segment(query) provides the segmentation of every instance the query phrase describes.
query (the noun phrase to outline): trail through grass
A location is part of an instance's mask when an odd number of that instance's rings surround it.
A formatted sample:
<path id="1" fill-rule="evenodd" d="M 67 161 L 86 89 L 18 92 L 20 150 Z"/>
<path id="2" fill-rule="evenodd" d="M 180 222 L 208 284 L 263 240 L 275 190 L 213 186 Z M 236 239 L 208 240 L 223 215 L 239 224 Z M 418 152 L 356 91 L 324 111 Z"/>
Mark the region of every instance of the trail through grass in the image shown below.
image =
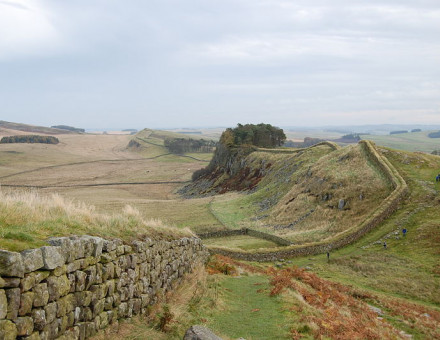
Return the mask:
<path id="1" fill-rule="evenodd" d="M 234 339 L 242 337 L 248 340 L 281 339 L 289 339 L 289 331 L 286 317 L 288 313 L 283 311 L 283 303 L 281 299 L 277 297 L 270 297 L 268 293 L 268 280 L 266 276 L 252 275 L 247 276 L 231 277 L 226 277 L 221 281 L 219 286 L 221 298 L 223 299 L 225 310 L 214 312 L 210 318 L 209 325 L 220 333 Z"/>

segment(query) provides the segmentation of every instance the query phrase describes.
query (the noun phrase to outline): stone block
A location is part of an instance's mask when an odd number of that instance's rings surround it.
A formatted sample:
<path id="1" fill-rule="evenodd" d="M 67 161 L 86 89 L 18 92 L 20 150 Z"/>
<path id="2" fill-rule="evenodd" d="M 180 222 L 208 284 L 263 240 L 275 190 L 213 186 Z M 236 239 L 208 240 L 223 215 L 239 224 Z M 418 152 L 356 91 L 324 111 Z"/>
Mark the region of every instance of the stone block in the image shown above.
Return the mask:
<path id="1" fill-rule="evenodd" d="M 33 332 L 30 336 L 24 337 L 21 339 L 26 340 L 42 340 L 40 336 L 39 332 Z"/>
<path id="2" fill-rule="evenodd" d="M 21 279 L 20 286 L 22 292 L 25 292 L 33 288 L 36 284 L 36 275 L 33 273 L 28 273 L 27 275 L 26 273 L 23 279 Z"/>
<path id="3" fill-rule="evenodd" d="M 34 324 L 34 328 L 37 330 L 43 330 L 46 324 L 46 317 L 45 310 L 41 309 L 35 309 L 33 310 L 32 311 L 32 317 Z"/>
<path id="4" fill-rule="evenodd" d="M 11 278 L 5 277 L 4 279 L 3 277 L 4 284 L 3 282 L 3 287 L 6 288 L 16 288 L 20 286 L 20 278 Z"/>
<path id="5" fill-rule="evenodd" d="M 86 283 L 87 275 L 86 273 L 81 271 L 77 271 L 75 274 L 76 274 L 76 291 L 84 291 L 86 287 Z"/>
<path id="6" fill-rule="evenodd" d="M 69 294 L 65 296 L 56 301 L 57 305 L 57 317 L 59 318 L 64 316 L 72 311 L 73 311 L 76 306 L 76 299 L 74 294 Z"/>
<path id="7" fill-rule="evenodd" d="M 67 267 L 66 265 L 62 265 L 62 266 L 57 267 L 53 270 L 51 271 L 51 275 L 56 276 L 60 276 L 67 273 Z"/>
<path id="8" fill-rule="evenodd" d="M 52 246 L 60 247 L 62 250 L 62 254 L 66 263 L 69 263 L 75 260 L 76 258 L 75 250 L 73 246 L 73 243 L 71 239 L 67 237 L 52 237 L 54 238 L 50 238 L 47 242 Z"/>
<path id="9" fill-rule="evenodd" d="M 12 288 L 5 290 L 5 291 L 8 303 L 8 308 L 7 319 L 15 321 L 14 320 L 17 318 L 19 309 L 20 307 L 20 303 L 21 293 L 19 288 Z"/>
<path id="10" fill-rule="evenodd" d="M 68 326 L 68 317 L 66 316 L 64 316 L 58 319 L 59 334 L 64 334 Z"/>
<path id="11" fill-rule="evenodd" d="M 98 315 L 99 314 L 104 311 L 105 301 L 105 299 L 101 299 L 94 302 L 93 301 L 91 305 L 92 307 L 92 312 L 94 317 Z"/>
<path id="12" fill-rule="evenodd" d="M 100 322 L 100 329 L 102 329 L 106 328 L 109 324 L 109 317 L 107 312 L 103 312 L 99 314 Z"/>
<path id="13" fill-rule="evenodd" d="M 47 278 L 50 274 L 50 272 L 48 271 L 39 271 L 32 273 L 35 274 L 35 284 L 39 284 L 39 283 Z"/>
<path id="14" fill-rule="evenodd" d="M 70 237 L 73 253 L 72 257 L 73 256 L 76 259 L 81 259 L 85 257 L 85 252 L 84 243 L 80 237 L 76 236 L 71 236 L 73 237 Z"/>
<path id="15" fill-rule="evenodd" d="M 59 299 L 59 298 L 68 294 L 70 290 L 70 282 L 67 277 L 66 275 L 63 275 L 58 277 L 54 276 L 49 276 L 47 279 L 47 284 L 49 295 L 49 301 L 54 301 Z"/>
<path id="16" fill-rule="evenodd" d="M 103 251 L 108 253 L 109 252 L 116 250 L 117 243 L 111 240 L 103 240 Z"/>
<path id="17" fill-rule="evenodd" d="M 45 313 L 46 317 L 46 321 L 48 324 L 53 322 L 56 318 L 57 312 L 57 303 L 55 302 L 50 302 L 52 303 L 48 303 L 44 308 Z"/>
<path id="18" fill-rule="evenodd" d="M 44 331 L 48 333 L 48 339 L 54 339 L 58 337 L 59 333 L 59 324 L 58 320 L 54 320 L 53 322 L 49 323 L 47 323 L 43 330 Z"/>
<path id="19" fill-rule="evenodd" d="M 183 340 L 221 340 L 223 339 L 214 334 L 211 330 L 206 327 L 198 325 L 193 325 L 195 326 L 190 327 L 185 334 Z"/>
<path id="20" fill-rule="evenodd" d="M 76 290 L 76 277 L 74 273 L 69 273 L 67 276 L 70 283 L 70 288 L 69 292 L 72 293 L 74 293 Z"/>
<path id="21" fill-rule="evenodd" d="M 45 246 L 41 248 L 42 252 L 44 265 L 43 268 L 48 270 L 52 270 L 56 268 L 65 264 L 65 254 L 62 249 L 61 247 L 55 246 Z"/>
<path id="22" fill-rule="evenodd" d="M 5 319 L 7 315 L 8 303 L 6 293 L 2 288 L 0 291 L 0 319 Z"/>
<path id="23" fill-rule="evenodd" d="M 34 307 L 40 307 L 45 306 L 48 302 L 49 298 L 49 294 L 48 290 L 47 283 L 40 283 L 35 286 L 32 290 L 35 294 L 34 301 L 33 303 Z"/>
<path id="24" fill-rule="evenodd" d="M 66 269 L 67 273 L 71 273 L 76 271 L 80 269 L 82 261 L 80 260 L 76 260 L 72 262 L 67 264 Z"/>
<path id="25" fill-rule="evenodd" d="M 82 292 L 77 292 L 74 294 L 76 301 L 76 306 L 89 306 L 91 302 L 93 297 L 93 293 L 89 291 L 80 291 Z"/>
<path id="26" fill-rule="evenodd" d="M 86 338 L 93 337 L 97 332 L 96 326 L 94 322 L 87 322 L 86 325 L 86 329 L 85 334 Z"/>
<path id="27" fill-rule="evenodd" d="M 24 272 L 26 273 L 33 272 L 43 267 L 44 266 L 42 250 L 39 248 L 35 249 L 31 249 L 22 251 L 21 254 L 24 266 Z"/>
<path id="28" fill-rule="evenodd" d="M 0 250 L 0 276 L 5 277 L 20 277 L 20 278 L 24 277 L 24 266 L 22 257 L 20 253 L 6 251 L 4 250 Z"/>
<path id="29" fill-rule="evenodd" d="M 118 314 L 119 318 L 122 318 L 127 317 L 128 313 L 128 304 L 127 302 L 123 302 L 119 304 L 118 309 Z"/>
<path id="30" fill-rule="evenodd" d="M 115 267 L 113 263 L 111 261 L 110 263 L 104 264 L 102 267 L 102 279 L 103 281 L 107 281 L 109 279 L 113 279 L 115 274 Z"/>
<path id="31" fill-rule="evenodd" d="M 34 329 L 34 323 L 32 318 L 30 317 L 18 317 L 16 321 L 15 322 L 17 329 L 17 335 L 20 336 L 28 336 L 32 334 Z"/>
<path id="32" fill-rule="evenodd" d="M 114 298 L 111 296 L 109 296 L 105 298 L 104 310 L 105 309 L 107 311 L 112 309 L 113 308 Z"/>
<path id="33" fill-rule="evenodd" d="M 15 340 L 17 336 L 17 329 L 16 325 L 12 322 L 8 320 L 0 320 L 0 339 L 5 340 Z"/>
<path id="34" fill-rule="evenodd" d="M 26 292 L 21 294 L 20 303 L 20 307 L 18 313 L 19 316 L 24 316 L 32 311 L 33 304 L 35 296 L 35 292 Z"/>

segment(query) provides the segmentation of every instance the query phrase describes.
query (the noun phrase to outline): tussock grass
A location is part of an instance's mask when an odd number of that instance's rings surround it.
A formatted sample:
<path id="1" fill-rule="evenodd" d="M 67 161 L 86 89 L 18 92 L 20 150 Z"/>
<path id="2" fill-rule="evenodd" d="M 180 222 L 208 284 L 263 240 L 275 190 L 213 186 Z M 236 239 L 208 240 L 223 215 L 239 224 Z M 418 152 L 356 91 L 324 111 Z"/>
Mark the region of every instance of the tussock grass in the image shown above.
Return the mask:
<path id="1" fill-rule="evenodd" d="M 109 215 L 97 213 L 93 206 L 66 199 L 57 194 L 53 194 L 46 196 L 41 195 L 35 192 L 22 192 L 6 193 L 0 190 L 0 248 L 18 251 L 26 248 L 42 246 L 47 238 L 55 236 L 80 235 L 85 234 L 103 237 L 116 237 L 128 241 L 137 237 L 146 236 L 153 238 L 165 238 L 169 239 L 191 235 L 190 230 L 172 228 L 164 226 L 160 220 L 144 220 L 137 209 L 127 205 L 121 212 Z"/>

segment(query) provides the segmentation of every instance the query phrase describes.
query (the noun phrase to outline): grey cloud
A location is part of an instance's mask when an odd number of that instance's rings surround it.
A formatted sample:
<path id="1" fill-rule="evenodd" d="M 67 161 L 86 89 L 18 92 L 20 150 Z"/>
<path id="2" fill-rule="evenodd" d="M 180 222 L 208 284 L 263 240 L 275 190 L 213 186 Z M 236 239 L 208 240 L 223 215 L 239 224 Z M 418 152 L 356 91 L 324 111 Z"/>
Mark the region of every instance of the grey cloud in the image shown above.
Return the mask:
<path id="1" fill-rule="evenodd" d="M 49 52 L 37 57 L 31 53 L 0 62 L 0 99 L 3 104 L 0 114 L 2 119 L 28 121 L 43 124 L 67 123 L 84 126 L 96 126 L 105 122 L 113 126 L 141 126 L 225 125 L 248 120 L 267 121 L 277 120 L 285 125 L 323 123 L 345 123 L 387 122 L 394 120 L 398 111 L 402 112 L 402 119 L 417 121 L 416 112 L 440 124 L 439 84 L 440 68 L 440 6 L 438 1 L 396 1 L 388 0 L 361 2 L 343 0 L 284 1 L 280 0 L 170 1 L 66 1 L 45 0 L 35 2 L 50 10 L 48 18 L 62 40 L 53 43 Z"/>

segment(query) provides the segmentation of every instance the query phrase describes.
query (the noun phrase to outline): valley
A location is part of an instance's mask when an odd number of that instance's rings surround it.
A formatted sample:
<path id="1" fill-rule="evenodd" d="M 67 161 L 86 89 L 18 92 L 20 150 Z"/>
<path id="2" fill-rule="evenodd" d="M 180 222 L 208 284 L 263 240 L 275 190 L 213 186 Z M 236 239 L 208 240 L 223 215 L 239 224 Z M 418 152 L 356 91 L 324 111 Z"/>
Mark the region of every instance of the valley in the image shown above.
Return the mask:
<path id="1" fill-rule="evenodd" d="M 17 251 L 43 245 L 47 237 L 86 233 L 94 235 L 132 239 L 146 230 L 161 237 L 247 228 L 287 239 L 293 246 L 282 247 L 268 240 L 245 235 L 205 239 L 204 243 L 209 249 L 253 254 L 333 242 L 371 218 L 384 207 L 395 189 L 392 182 L 369 156 L 364 142 L 343 147 L 324 144 L 300 150 L 274 149 L 258 149 L 238 159 L 240 166 L 235 173 L 205 177 L 191 183 L 193 172 L 205 167 L 214 156 L 210 153 L 171 154 L 164 145 L 164 139 L 182 136 L 175 133 L 145 129 L 134 135 L 57 134 L 60 143 L 56 145 L 30 144 L 0 144 L 1 224 L 0 248 Z M 150 338 L 161 339 L 180 338 L 185 327 L 198 323 L 205 324 L 225 339 L 260 339 L 339 338 L 399 338 L 430 339 L 439 337 L 440 313 L 440 236 L 439 188 L 434 179 L 440 168 L 440 157 L 374 145 L 375 149 L 403 179 L 409 189 L 390 216 L 347 246 L 329 248 L 329 259 L 324 252 L 290 258 L 277 257 L 265 262 L 235 260 L 217 255 L 210 260 L 205 271 L 196 272 L 178 292 L 169 296 L 167 302 L 173 316 L 164 330 L 157 330 L 155 316 L 139 317 L 110 328 L 96 338 L 124 335 L 127 339 Z M 24 212 L 37 207 L 41 200 L 48 208 L 38 218 L 36 213 L 24 217 Z M 1 129 L 0 136 L 21 133 L 16 130 Z M 346 327 L 354 320 L 360 324 L 358 329 Z M 155 307 L 158 316 L 164 313 L 163 305 Z M 36 201 L 23 209 L 23 200 Z"/>

